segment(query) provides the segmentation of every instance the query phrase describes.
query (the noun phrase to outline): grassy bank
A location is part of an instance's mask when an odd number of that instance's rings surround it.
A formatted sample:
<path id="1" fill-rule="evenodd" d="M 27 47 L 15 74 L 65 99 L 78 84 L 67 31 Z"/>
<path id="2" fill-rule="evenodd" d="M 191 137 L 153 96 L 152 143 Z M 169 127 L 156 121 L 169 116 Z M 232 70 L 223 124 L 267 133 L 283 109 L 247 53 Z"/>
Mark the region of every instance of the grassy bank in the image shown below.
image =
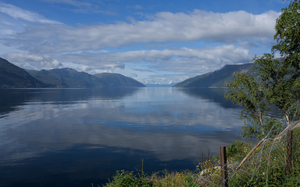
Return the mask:
<path id="1" fill-rule="evenodd" d="M 244 142 L 237 141 L 227 146 L 228 174 L 229 178 L 228 183 L 230 187 L 247 186 L 269 186 L 300 186 L 300 128 L 293 130 L 293 142 L 291 167 L 287 173 L 286 162 L 286 138 L 268 140 L 254 150 L 241 167 L 237 171 L 236 168 L 252 149 L 252 146 Z M 196 166 L 194 171 L 186 171 L 178 172 L 174 171 L 170 172 L 166 171 L 157 172 L 150 175 L 145 174 L 142 169 L 137 175 L 132 172 L 122 170 L 117 172 L 115 175 L 104 187 L 180 187 L 209 186 L 221 186 L 221 180 L 219 162 L 220 158 L 216 155 L 212 160 L 208 160 L 201 162 Z M 91 185 L 96 186 L 100 185 Z"/>

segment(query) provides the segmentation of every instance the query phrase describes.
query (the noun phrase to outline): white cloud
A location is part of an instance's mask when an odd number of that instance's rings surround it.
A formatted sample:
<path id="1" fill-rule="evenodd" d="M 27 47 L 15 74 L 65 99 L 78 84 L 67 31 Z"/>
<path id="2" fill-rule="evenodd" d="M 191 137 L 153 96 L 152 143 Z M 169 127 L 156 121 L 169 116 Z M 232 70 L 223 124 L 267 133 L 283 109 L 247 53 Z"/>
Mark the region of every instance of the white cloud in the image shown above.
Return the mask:
<path id="1" fill-rule="evenodd" d="M 137 68 L 128 74 L 130 77 L 130 73 L 134 73 L 138 74 L 137 80 L 141 81 L 144 83 L 168 83 L 169 81 L 178 82 L 190 77 L 210 72 L 219 69 L 228 64 L 248 63 L 252 61 L 253 55 L 249 54 L 249 50 L 231 45 L 193 49 L 185 48 L 180 49 L 150 50 L 131 51 L 119 53 L 108 53 L 96 54 L 86 53 L 65 55 L 58 57 L 66 66 L 71 65 L 64 62 L 73 62 L 79 64 L 76 66 L 71 66 L 80 71 L 79 65 L 85 65 L 91 68 L 86 70 L 90 73 L 94 73 L 103 71 L 103 69 L 113 71 L 117 68 L 123 69 L 127 63 L 132 64 L 131 66 Z M 141 67 L 140 65 L 145 63 L 144 68 L 153 70 L 149 72 L 140 71 L 137 67 Z"/>
<path id="2" fill-rule="evenodd" d="M 87 2 L 81 2 L 74 0 L 44 0 L 42 1 L 53 3 L 61 3 L 68 4 L 79 7 L 85 6 L 83 7 L 88 7 L 92 6 L 92 4 Z"/>
<path id="3" fill-rule="evenodd" d="M 92 2 L 82 2 L 74 0 L 42 0 L 49 3 L 66 4 L 71 5 L 77 8 L 73 9 L 68 9 L 74 12 L 87 13 L 93 12 L 94 13 L 100 13 L 109 15 L 113 15 L 114 16 L 118 14 L 114 12 L 101 10 L 101 5 L 100 7 L 98 3 L 102 3 L 100 1 Z M 64 10 L 66 10 L 65 8 Z"/>
<path id="4" fill-rule="evenodd" d="M 169 81 L 178 82 L 183 80 L 189 77 L 210 72 L 219 69 L 227 64 L 234 64 L 251 62 L 253 57 L 247 49 L 236 47 L 232 45 L 224 45 L 224 46 L 201 48 L 196 49 L 182 48 L 180 49 L 150 50 L 131 51 L 119 53 L 103 53 L 99 54 L 95 53 L 85 53 L 57 55 L 54 59 L 48 55 L 27 54 L 21 53 L 13 53 L 5 55 L 7 59 L 23 68 L 32 69 L 47 69 L 58 68 L 63 66 L 72 68 L 80 71 L 84 71 L 93 74 L 105 71 L 113 72 L 118 68 L 119 70 L 125 68 L 126 64 L 131 64 L 132 67 L 138 69 L 133 69 L 128 72 L 128 77 L 132 74 L 137 74 L 136 80 L 137 79 L 145 83 L 168 83 Z M 137 68 L 146 62 L 144 68 L 152 70 L 148 72 L 141 71 Z"/>
<path id="5" fill-rule="evenodd" d="M 210 47 L 194 49 L 186 48 L 176 49 L 154 50 L 146 50 L 130 51 L 118 53 L 109 53 L 93 54 L 89 53 L 73 54 L 61 56 L 62 61 L 71 62 L 75 62 L 92 65 L 95 64 L 108 63 L 121 62 L 119 63 L 134 62 L 138 63 L 141 62 L 151 62 L 155 64 L 165 64 L 169 65 L 173 62 L 178 62 L 195 61 L 199 63 L 213 63 L 217 65 L 221 65 L 239 63 L 243 63 L 251 61 L 252 56 L 247 49 L 242 48 L 231 45 L 223 45 L 225 46 Z M 169 68 L 172 69 L 172 67 Z"/>
<path id="6" fill-rule="evenodd" d="M 28 69 L 45 69 L 60 68 L 64 66 L 57 60 L 47 55 L 37 55 L 21 53 L 9 53 L 11 54 L 7 54 L 6 57 L 9 61 L 23 68 Z"/>
<path id="7" fill-rule="evenodd" d="M 96 50 L 108 47 L 117 47 L 139 43 L 155 42 L 194 41 L 210 41 L 226 43 L 239 42 L 242 40 L 250 41 L 255 40 L 259 42 L 269 41 L 275 32 L 275 28 L 276 19 L 280 14 L 273 11 L 266 12 L 262 14 L 256 15 L 243 11 L 223 13 L 216 13 L 196 10 L 190 14 L 163 12 L 159 13 L 152 17 L 152 20 L 140 21 L 135 21 L 131 23 L 121 22 L 114 24 L 103 24 L 99 25 L 71 27 L 64 25 L 44 25 L 37 27 L 33 27 L 29 28 L 23 33 L 18 36 L 15 41 L 18 43 L 23 42 L 28 42 L 23 45 L 24 48 L 30 49 L 35 51 L 52 52 L 79 51 L 80 50 Z"/>
<path id="8" fill-rule="evenodd" d="M 9 4 L 1 3 L 0 4 L 0 12 L 4 13 L 16 19 L 20 19 L 31 22 L 35 22 L 45 24 L 60 24 L 59 22 L 55 21 L 49 20 L 38 14 L 25 10 Z"/>

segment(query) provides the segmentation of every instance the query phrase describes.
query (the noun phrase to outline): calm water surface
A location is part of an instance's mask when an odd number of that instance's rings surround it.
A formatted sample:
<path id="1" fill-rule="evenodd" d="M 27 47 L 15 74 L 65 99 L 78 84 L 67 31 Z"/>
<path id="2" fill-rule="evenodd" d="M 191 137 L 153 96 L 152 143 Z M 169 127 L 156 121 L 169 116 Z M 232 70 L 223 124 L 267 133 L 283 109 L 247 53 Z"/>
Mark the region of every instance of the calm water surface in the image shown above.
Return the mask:
<path id="1" fill-rule="evenodd" d="M 240 112 L 241 108 L 224 99 L 225 89 L 187 89 L 165 88 L 139 88 L 135 89 L 0 89 L 0 186 L 44 187 L 48 186 L 63 187 L 91 186 L 91 183 L 102 185 L 115 174 L 116 170 L 140 170 L 144 159 L 144 170 L 149 173 L 166 169 L 179 171 L 186 169 L 194 170 L 197 164 L 202 159 L 202 152 L 207 155 L 209 148 L 211 156 L 218 155 L 219 147 L 240 139 L 239 132 L 243 123 L 240 119 Z"/>

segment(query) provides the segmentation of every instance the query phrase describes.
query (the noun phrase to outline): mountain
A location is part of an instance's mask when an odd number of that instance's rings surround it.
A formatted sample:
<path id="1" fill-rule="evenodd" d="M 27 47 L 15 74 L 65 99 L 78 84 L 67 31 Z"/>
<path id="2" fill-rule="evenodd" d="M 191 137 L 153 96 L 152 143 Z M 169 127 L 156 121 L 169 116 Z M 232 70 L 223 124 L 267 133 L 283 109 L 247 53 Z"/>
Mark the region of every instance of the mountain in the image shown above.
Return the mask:
<path id="1" fill-rule="evenodd" d="M 102 73 L 93 75 L 100 79 L 104 82 L 110 87 L 145 87 L 145 85 L 131 78 L 124 76 L 120 74 L 112 73 Z"/>
<path id="2" fill-rule="evenodd" d="M 6 60 L 2 58 L 0 58 L 0 88 L 40 88 L 47 87 L 47 85 L 36 79 L 23 69 L 16 66 Z"/>
<path id="3" fill-rule="evenodd" d="M 226 87 L 226 83 L 234 81 L 233 73 L 238 71 L 239 72 L 243 72 L 248 73 L 252 75 L 254 75 L 257 73 L 252 71 L 252 69 L 253 63 L 247 63 L 249 64 L 237 65 L 227 65 L 222 68 L 222 69 L 212 72 L 201 75 L 191 78 L 188 79 L 173 86 L 176 87 L 197 87 L 201 88 L 214 87 Z"/>
<path id="4" fill-rule="evenodd" d="M 113 87 L 145 87 L 145 85 L 131 78 L 124 76 L 120 74 L 110 73 L 104 73 L 93 75 L 83 72 L 79 72 L 73 69 L 68 68 L 47 70 L 35 71 L 37 70 L 25 70 L 14 65 L 2 58 L 0 58 L 0 88 L 43 88 L 47 87 L 64 88 L 68 87 L 73 88 L 90 88 Z"/>
<path id="5" fill-rule="evenodd" d="M 60 80 L 53 76 L 52 76 L 50 72 L 46 70 L 36 71 L 38 70 L 26 70 L 30 75 L 39 80 L 45 84 L 49 87 L 64 88 L 69 87 L 68 85 Z"/>
<path id="6" fill-rule="evenodd" d="M 110 73 L 104 73 L 93 75 L 83 72 L 79 72 L 73 69 L 67 68 L 62 69 L 42 70 L 41 71 L 31 70 L 27 70 L 32 76 L 41 81 L 45 84 L 50 87 L 65 88 L 63 87 L 78 88 L 111 87 L 144 87 L 145 85 L 131 78 L 124 76 L 120 74 Z"/>
<path id="7" fill-rule="evenodd" d="M 62 69 L 58 69 L 46 70 L 44 71 L 48 71 L 50 75 L 63 82 L 69 87 L 74 88 L 83 88 L 102 87 L 107 87 L 107 84 L 105 83 L 97 77 L 84 72 L 79 72 L 73 69 L 69 68 L 64 68 Z"/>

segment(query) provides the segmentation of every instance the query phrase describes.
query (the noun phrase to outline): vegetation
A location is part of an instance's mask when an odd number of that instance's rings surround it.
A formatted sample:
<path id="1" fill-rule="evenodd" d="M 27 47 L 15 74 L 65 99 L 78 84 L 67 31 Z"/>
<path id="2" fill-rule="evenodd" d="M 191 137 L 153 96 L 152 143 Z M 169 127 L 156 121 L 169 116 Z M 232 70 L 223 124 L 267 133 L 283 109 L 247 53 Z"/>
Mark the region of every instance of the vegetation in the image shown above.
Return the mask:
<path id="1" fill-rule="evenodd" d="M 256 56 L 254 59 L 254 63 L 253 70 L 258 71 L 259 79 L 249 75 L 239 72 L 235 73 L 235 78 L 234 82 L 228 83 L 229 92 L 226 94 L 226 98 L 231 100 L 236 103 L 242 105 L 245 109 L 241 114 L 241 118 L 246 120 L 242 133 L 243 138 L 249 138 L 254 137 L 259 139 L 265 136 L 274 125 L 280 131 L 284 126 L 276 119 L 268 117 L 267 115 L 270 105 L 275 105 L 281 112 L 285 119 L 286 124 L 288 124 L 293 120 L 294 116 L 299 116 L 299 106 L 294 105 L 298 100 L 300 92 L 300 44 L 299 46 L 300 37 L 299 33 L 300 29 L 299 25 L 300 17 L 299 13 L 300 7 L 299 1 L 295 0 L 286 8 L 282 8 L 282 13 L 277 20 L 275 37 L 277 44 L 272 47 L 272 54 L 267 53 L 260 57 Z M 280 53 L 281 58 L 277 59 L 273 59 L 276 53 Z"/>
<path id="2" fill-rule="evenodd" d="M 179 172 L 175 172 L 169 173 L 165 171 L 163 172 L 159 172 L 155 173 L 150 176 L 145 175 L 141 176 L 142 175 L 136 176 L 138 175 L 133 174 L 133 172 L 127 172 L 123 170 L 122 171 L 118 171 L 111 181 L 104 186 L 107 187 L 168 187 L 172 186 L 174 187 L 189 186 L 193 184 L 193 180 L 195 179 L 194 173 L 190 171 Z"/>

